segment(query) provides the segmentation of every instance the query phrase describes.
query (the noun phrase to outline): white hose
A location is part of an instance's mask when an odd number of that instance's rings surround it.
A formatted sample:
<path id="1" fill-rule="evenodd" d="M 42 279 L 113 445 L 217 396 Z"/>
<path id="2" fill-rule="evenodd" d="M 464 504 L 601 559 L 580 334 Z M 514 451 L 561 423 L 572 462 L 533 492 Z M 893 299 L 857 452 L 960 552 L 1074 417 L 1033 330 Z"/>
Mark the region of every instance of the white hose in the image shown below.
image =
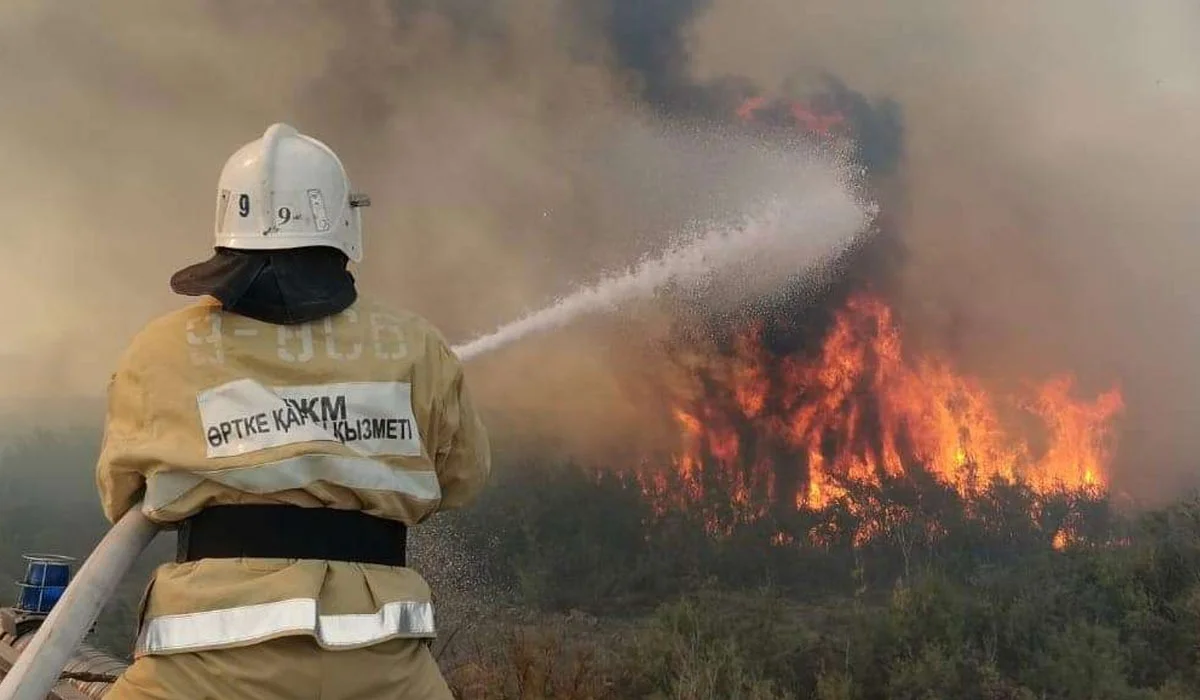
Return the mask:
<path id="1" fill-rule="evenodd" d="M 106 534 L 81 567 L 7 675 L 0 682 L 0 700 L 44 700 L 56 684 L 65 666 L 93 625 L 117 586 L 138 556 L 149 544 L 160 529 L 142 514 L 140 501 L 124 515 Z"/>

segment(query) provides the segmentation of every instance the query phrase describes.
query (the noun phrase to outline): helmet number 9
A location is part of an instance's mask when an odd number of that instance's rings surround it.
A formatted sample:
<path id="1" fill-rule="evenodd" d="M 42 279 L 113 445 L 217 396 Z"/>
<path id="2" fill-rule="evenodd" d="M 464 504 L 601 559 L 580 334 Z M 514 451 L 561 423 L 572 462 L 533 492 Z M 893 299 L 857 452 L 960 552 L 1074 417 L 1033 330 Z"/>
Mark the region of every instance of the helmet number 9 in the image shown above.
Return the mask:
<path id="1" fill-rule="evenodd" d="M 250 199 L 248 194 L 240 194 L 238 201 L 239 215 L 244 218 L 249 216 L 250 210 Z"/>

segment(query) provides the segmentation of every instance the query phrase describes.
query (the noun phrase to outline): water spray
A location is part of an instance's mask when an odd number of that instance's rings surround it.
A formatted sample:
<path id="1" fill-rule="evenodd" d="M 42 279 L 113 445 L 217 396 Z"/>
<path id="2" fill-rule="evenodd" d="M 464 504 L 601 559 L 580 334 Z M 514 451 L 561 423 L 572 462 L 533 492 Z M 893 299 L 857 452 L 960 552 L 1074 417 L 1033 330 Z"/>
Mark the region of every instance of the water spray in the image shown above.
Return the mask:
<path id="1" fill-rule="evenodd" d="M 792 202 L 772 204 L 758 217 L 749 218 L 740 226 L 712 227 L 671 247 L 657 257 L 645 260 L 627 272 L 608 276 L 594 285 L 583 287 L 548 306 L 502 326 L 493 332 L 451 348 L 464 362 L 514 343 L 532 334 L 558 328 L 585 314 L 607 310 L 636 299 L 651 297 L 669 285 L 694 286 L 734 265 L 755 257 L 774 267 L 782 266 L 791 274 L 806 272 L 845 248 L 867 227 L 875 210 L 854 202 L 841 187 L 832 187 Z"/>

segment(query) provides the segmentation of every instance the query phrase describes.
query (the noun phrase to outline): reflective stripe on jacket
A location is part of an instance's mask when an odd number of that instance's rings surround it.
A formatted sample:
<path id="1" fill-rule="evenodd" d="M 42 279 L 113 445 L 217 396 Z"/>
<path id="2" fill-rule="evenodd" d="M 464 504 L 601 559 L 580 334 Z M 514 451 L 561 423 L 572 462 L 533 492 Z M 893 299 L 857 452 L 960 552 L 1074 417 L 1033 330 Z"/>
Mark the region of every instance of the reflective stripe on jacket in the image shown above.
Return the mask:
<path id="1" fill-rule="evenodd" d="M 362 298 L 341 314 L 309 324 L 277 326 L 223 311 L 215 301 L 204 301 L 153 321 L 131 342 L 110 382 L 105 437 L 96 473 L 104 513 L 113 523 L 141 497 L 146 516 L 165 525 L 185 519 L 208 505 L 270 503 L 353 509 L 414 526 L 438 511 L 460 507 L 476 496 L 491 470 L 488 440 L 464 381 L 461 365 L 437 330 L 417 315 L 392 312 Z M 329 649 L 362 646 L 397 637 L 430 637 L 435 633 L 428 584 L 412 569 L 309 560 L 222 559 L 163 565 L 156 572 L 144 601 L 138 655 L 242 645 L 289 634 L 310 634 Z"/>

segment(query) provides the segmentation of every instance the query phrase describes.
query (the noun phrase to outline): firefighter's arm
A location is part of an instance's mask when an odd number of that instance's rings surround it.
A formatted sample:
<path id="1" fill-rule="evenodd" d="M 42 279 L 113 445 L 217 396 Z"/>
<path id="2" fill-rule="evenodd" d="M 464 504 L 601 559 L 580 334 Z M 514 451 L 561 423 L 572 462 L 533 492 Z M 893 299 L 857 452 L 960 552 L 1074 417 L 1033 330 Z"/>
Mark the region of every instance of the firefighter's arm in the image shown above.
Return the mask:
<path id="1" fill-rule="evenodd" d="M 142 496 L 145 480 L 137 460 L 137 446 L 143 443 L 148 423 L 146 419 L 145 378 L 132 357 L 132 353 L 127 352 L 109 382 L 107 393 L 107 409 L 103 440 L 96 470 L 96 480 L 103 512 L 110 522 L 116 523 Z"/>
<path id="2" fill-rule="evenodd" d="M 441 374 L 445 379 L 440 398 L 440 423 L 438 431 L 439 442 L 435 455 L 435 465 L 442 494 L 440 510 L 450 510 L 464 506 L 476 497 L 489 477 L 491 465 L 490 446 L 487 432 L 478 414 L 469 389 L 466 385 L 461 365 L 448 347 L 441 352 L 443 366 Z"/>

